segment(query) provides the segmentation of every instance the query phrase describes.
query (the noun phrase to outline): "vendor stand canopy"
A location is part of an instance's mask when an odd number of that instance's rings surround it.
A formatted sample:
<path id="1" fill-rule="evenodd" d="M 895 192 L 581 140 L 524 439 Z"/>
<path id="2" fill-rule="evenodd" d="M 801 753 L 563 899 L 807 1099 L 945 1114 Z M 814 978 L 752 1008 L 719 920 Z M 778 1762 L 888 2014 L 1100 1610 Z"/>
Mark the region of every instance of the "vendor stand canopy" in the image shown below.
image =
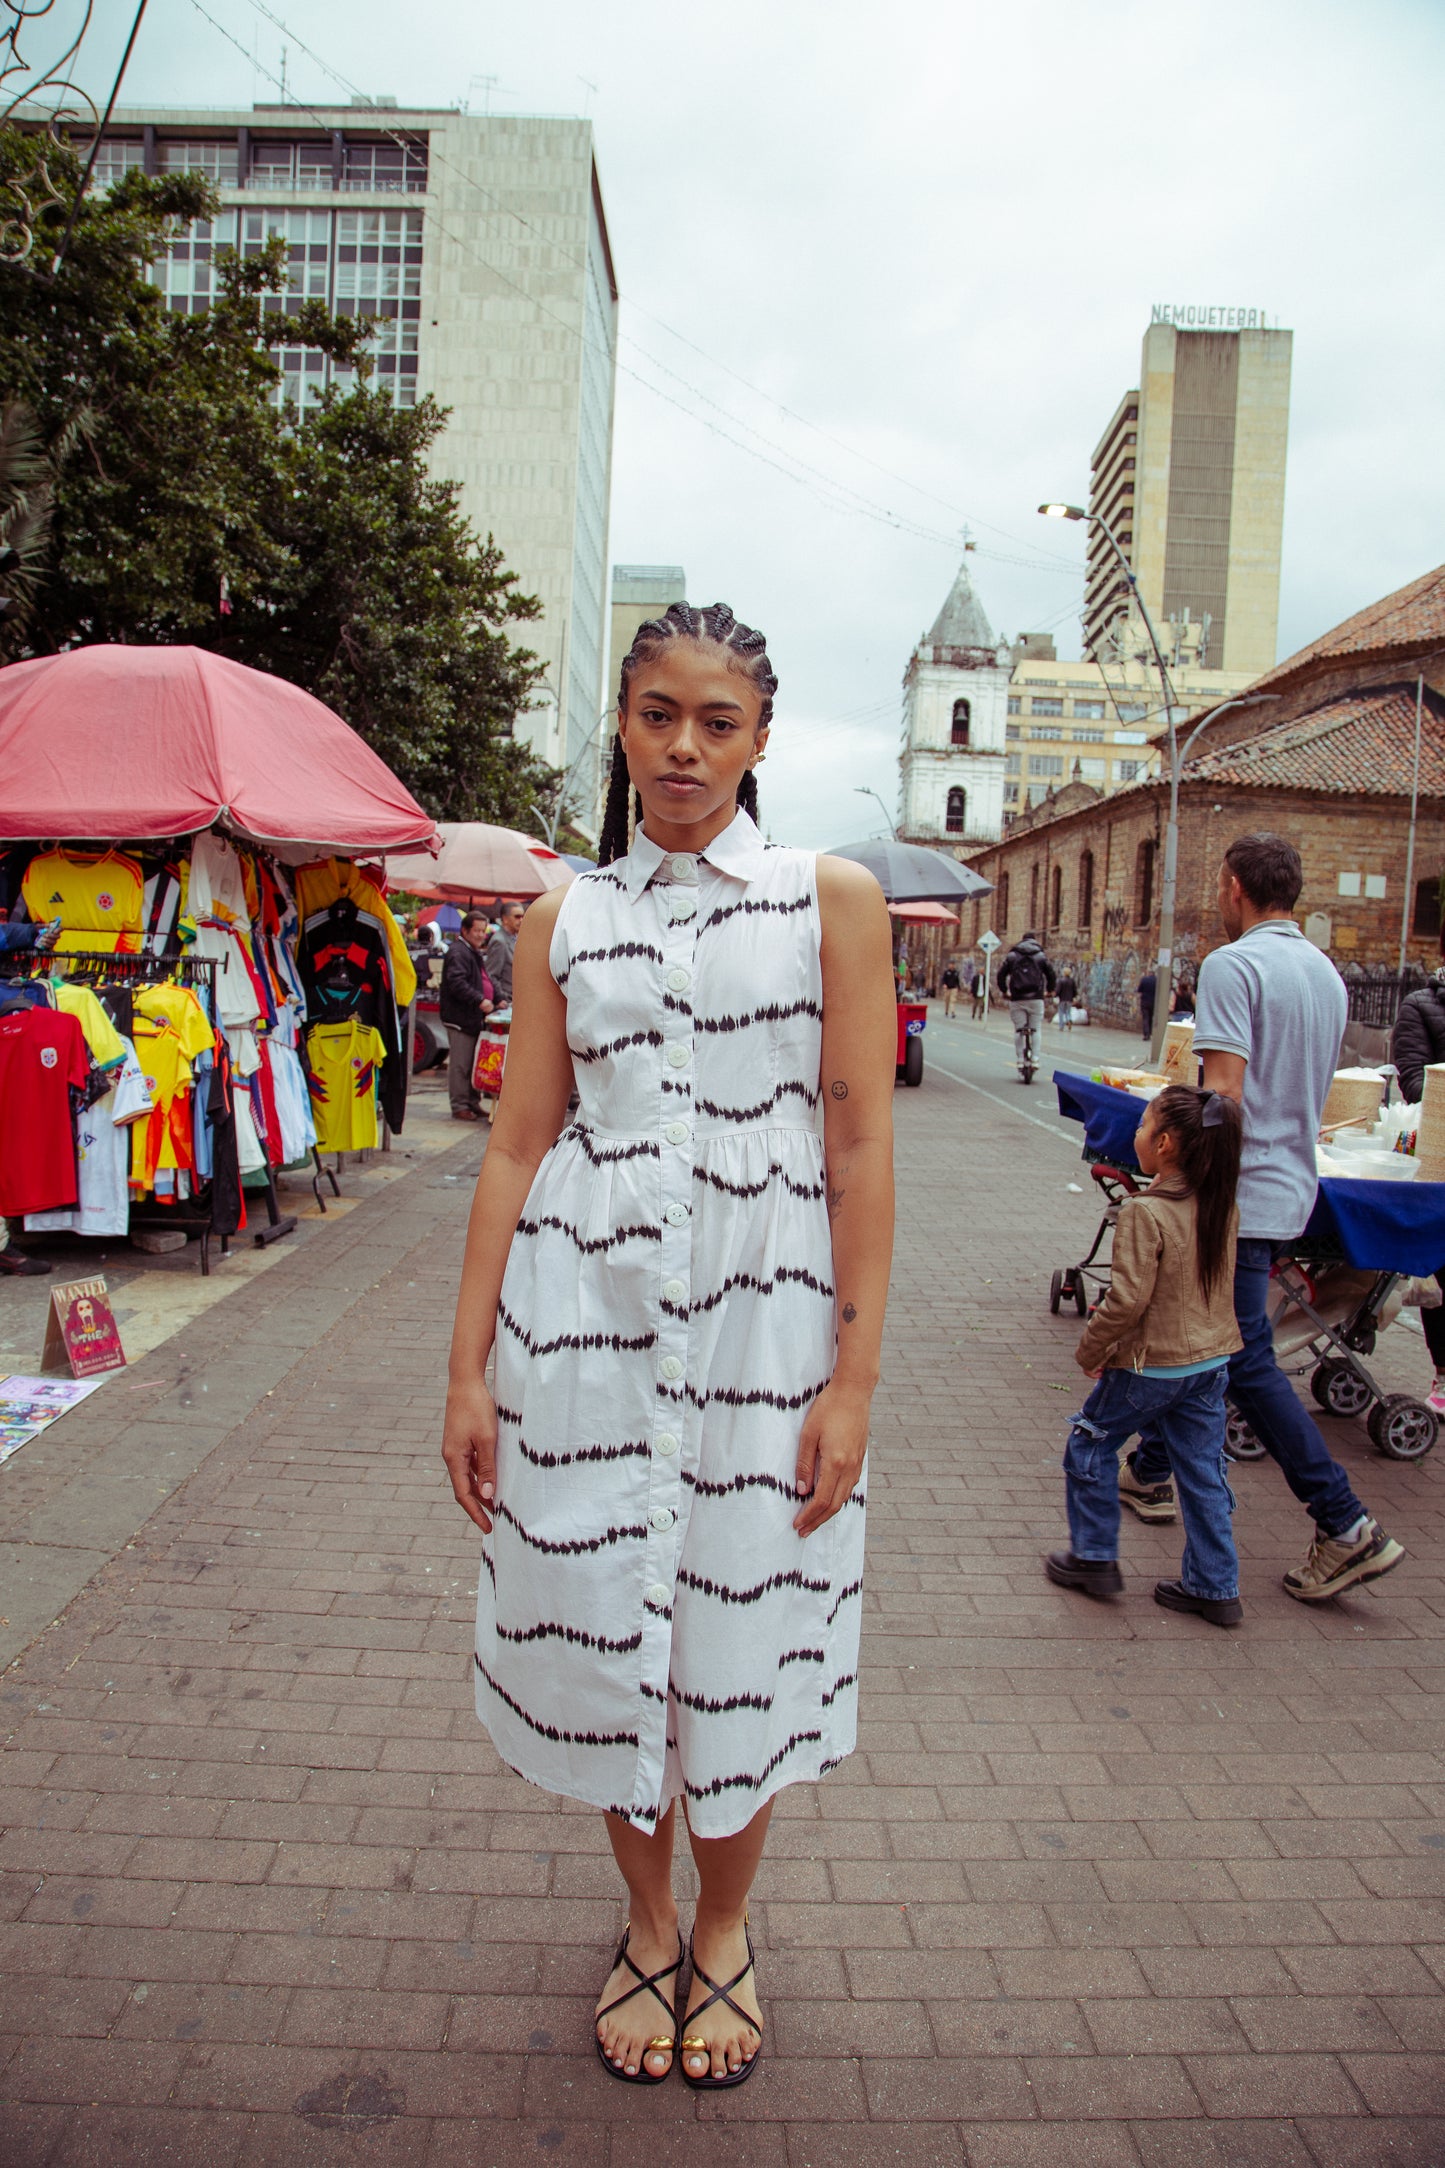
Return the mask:
<path id="1" fill-rule="evenodd" d="M 440 852 L 434 859 L 418 853 L 387 855 L 388 887 L 425 898 L 468 903 L 495 899 L 531 900 L 553 888 L 567 886 L 576 875 L 562 856 L 544 844 L 514 830 L 481 822 L 440 824 Z"/>
<path id="2" fill-rule="evenodd" d="M 939 904 L 928 902 L 889 903 L 889 916 L 907 925 L 944 926 L 958 930 L 958 914 Z"/>
<path id="3" fill-rule="evenodd" d="M 283 679 L 192 646 L 95 645 L 0 668 L 0 840 L 170 838 L 204 831 L 215 824 L 293 864 L 327 852 L 354 856 L 436 844 L 436 825 L 365 741 L 319 700 Z"/>
<path id="4" fill-rule="evenodd" d="M 829 853 L 859 863 L 876 876 L 889 903 L 934 902 L 957 904 L 993 893 L 992 885 L 963 863 L 944 853 L 924 846 L 905 843 L 893 838 L 877 838 L 833 847 Z"/>

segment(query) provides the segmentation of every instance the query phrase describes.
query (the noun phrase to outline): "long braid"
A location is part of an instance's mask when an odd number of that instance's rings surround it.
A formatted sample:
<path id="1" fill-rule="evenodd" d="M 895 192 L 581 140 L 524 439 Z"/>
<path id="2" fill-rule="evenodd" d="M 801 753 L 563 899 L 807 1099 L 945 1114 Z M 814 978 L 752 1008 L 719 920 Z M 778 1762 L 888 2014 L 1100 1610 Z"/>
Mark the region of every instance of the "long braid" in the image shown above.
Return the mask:
<path id="1" fill-rule="evenodd" d="M 747 676 L 761 695 L 760 730 L 771 723 L 778 681 L 769 660 L 764 633 L 739 622 L 729 606 L 721 602 L 699 609 L 682 600 L 671 605 L 662 619 L 646 621 L 639 628 L 620 671 L 619 707 L 626 711 L 631 682 L 638 667 L 673 639 L 686 638 L 713 643 L 725 650 L 729 665 Z M 628 849 L 627 771 L 620 735 L 614 742 L 613 761 L 598 861 L 605 866 Z M 757 821 L 757 782 L 751 769 L 744 776 L 738 790 L 737 805 Z M 637 820 L 643 816 L 640 796 L 634 801 Z"/>

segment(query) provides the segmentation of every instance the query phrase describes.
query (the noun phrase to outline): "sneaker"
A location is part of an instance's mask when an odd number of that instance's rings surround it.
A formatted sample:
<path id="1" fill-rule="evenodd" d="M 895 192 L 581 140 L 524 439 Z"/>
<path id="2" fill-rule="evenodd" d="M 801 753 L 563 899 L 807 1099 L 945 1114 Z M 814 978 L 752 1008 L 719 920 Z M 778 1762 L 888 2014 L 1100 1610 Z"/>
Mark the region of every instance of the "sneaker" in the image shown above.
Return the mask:
<path id="1" fill-rule="evenodd" d="M 1057 1585 L 1077 1589 L 1091 1596 L 1102 1596 L 1122 1593 L 1124 1586 L 1123 1577 L 1117 1561 L 1098 1562 L 1077 1559 L 1071 1551 L 1049 1553 L 1044 1560 L 1045 1575 Z"/>
<path id="2" fill-rule="evenodd" d="M 1152 1486 L 1139 1481 L 1134 1472 L 1136 1455 L 1131 1452 L 1119 1467 L 1119 1498 L 1143 1521 L 1149 1523 L 1174 1523 L 1177 1517 L 1174 1488 L 1171 1480 Z"/>
<path id="3" fill-rule="evenodd" d="M 1244 1609 L 1240 1598 L 1212 1599 L 1192 1594 L 1177 1580 L 1157 1582 L 1154 1591 L 1154 1600 L 1163 1607 L 1177 1612 L 1195 1614 L 1220 1627 L 1233 1627 L 1243 1623 Z"/>
<path id="4" fill-rule="evenodd" d="M 1437 1414 L 1445 1418 L 1445 1371 L 1437 1371 L 1427 1399 L 1427 1405 Z"/>
<path id="5" fill-rule="evenodd" d="M 1286 1592 L 1301 1601 L 1318 1601 L 1337 1595 L 1350 1587 L 1380 1577 L 1394 1568 L 1405 1555 L 1402 1545 L 1386 1535 L 1371 1517 L 1360 1540 L 1352 1544 L 1317 1532 L 1305 1562 L 1282 1577 Z"/>

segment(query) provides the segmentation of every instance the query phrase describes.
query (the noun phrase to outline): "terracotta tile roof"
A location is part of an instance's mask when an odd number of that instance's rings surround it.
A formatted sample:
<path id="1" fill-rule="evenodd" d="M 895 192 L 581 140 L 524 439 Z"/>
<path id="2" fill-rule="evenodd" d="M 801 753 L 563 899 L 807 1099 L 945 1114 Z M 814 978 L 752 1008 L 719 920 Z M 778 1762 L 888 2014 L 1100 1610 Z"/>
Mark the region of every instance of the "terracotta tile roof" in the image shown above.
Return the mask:
<path id="1" fill-rule="evenodd" d="M 1445 647 L 1445 564 L 1366 607 L 1255 681 L 1256 686 L 1265 687 L 1291 677 L 1310 666 L 1356 656 L 1386 654 L 1394 650 L 1421 651 L 1432 646 Z"/>
<path id="2" fill-rule="evenodd" d="M 1412 683 L 1341 697 L 1300 718 L 1283 721 L 1248 739 L 1195 754 L 1185 767 L 1183 780 L 1376 797 L 1411 795 L 1414 757 L 1415 689 Z M 1420 795 L 1445 797 L 1445 702 L 1427 686 L 1422 717 Z"/>

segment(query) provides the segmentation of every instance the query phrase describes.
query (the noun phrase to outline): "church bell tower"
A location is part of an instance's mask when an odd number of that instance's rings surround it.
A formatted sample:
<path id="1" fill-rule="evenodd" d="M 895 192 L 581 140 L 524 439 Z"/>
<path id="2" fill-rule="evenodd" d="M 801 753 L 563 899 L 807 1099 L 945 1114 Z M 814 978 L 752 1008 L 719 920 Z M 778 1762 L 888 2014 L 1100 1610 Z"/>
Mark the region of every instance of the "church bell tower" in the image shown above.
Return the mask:
<path id="1" fill-rule="evenodd" d="M 998 643 L 971 583 L 966 558 L 933 625 L 914 650 L 904 677 L 899 834 L 902 839 L 947 849 L 999 840 L 1003 827 L 1007 703 L 1011 666 L 1008 650 Z"/>

